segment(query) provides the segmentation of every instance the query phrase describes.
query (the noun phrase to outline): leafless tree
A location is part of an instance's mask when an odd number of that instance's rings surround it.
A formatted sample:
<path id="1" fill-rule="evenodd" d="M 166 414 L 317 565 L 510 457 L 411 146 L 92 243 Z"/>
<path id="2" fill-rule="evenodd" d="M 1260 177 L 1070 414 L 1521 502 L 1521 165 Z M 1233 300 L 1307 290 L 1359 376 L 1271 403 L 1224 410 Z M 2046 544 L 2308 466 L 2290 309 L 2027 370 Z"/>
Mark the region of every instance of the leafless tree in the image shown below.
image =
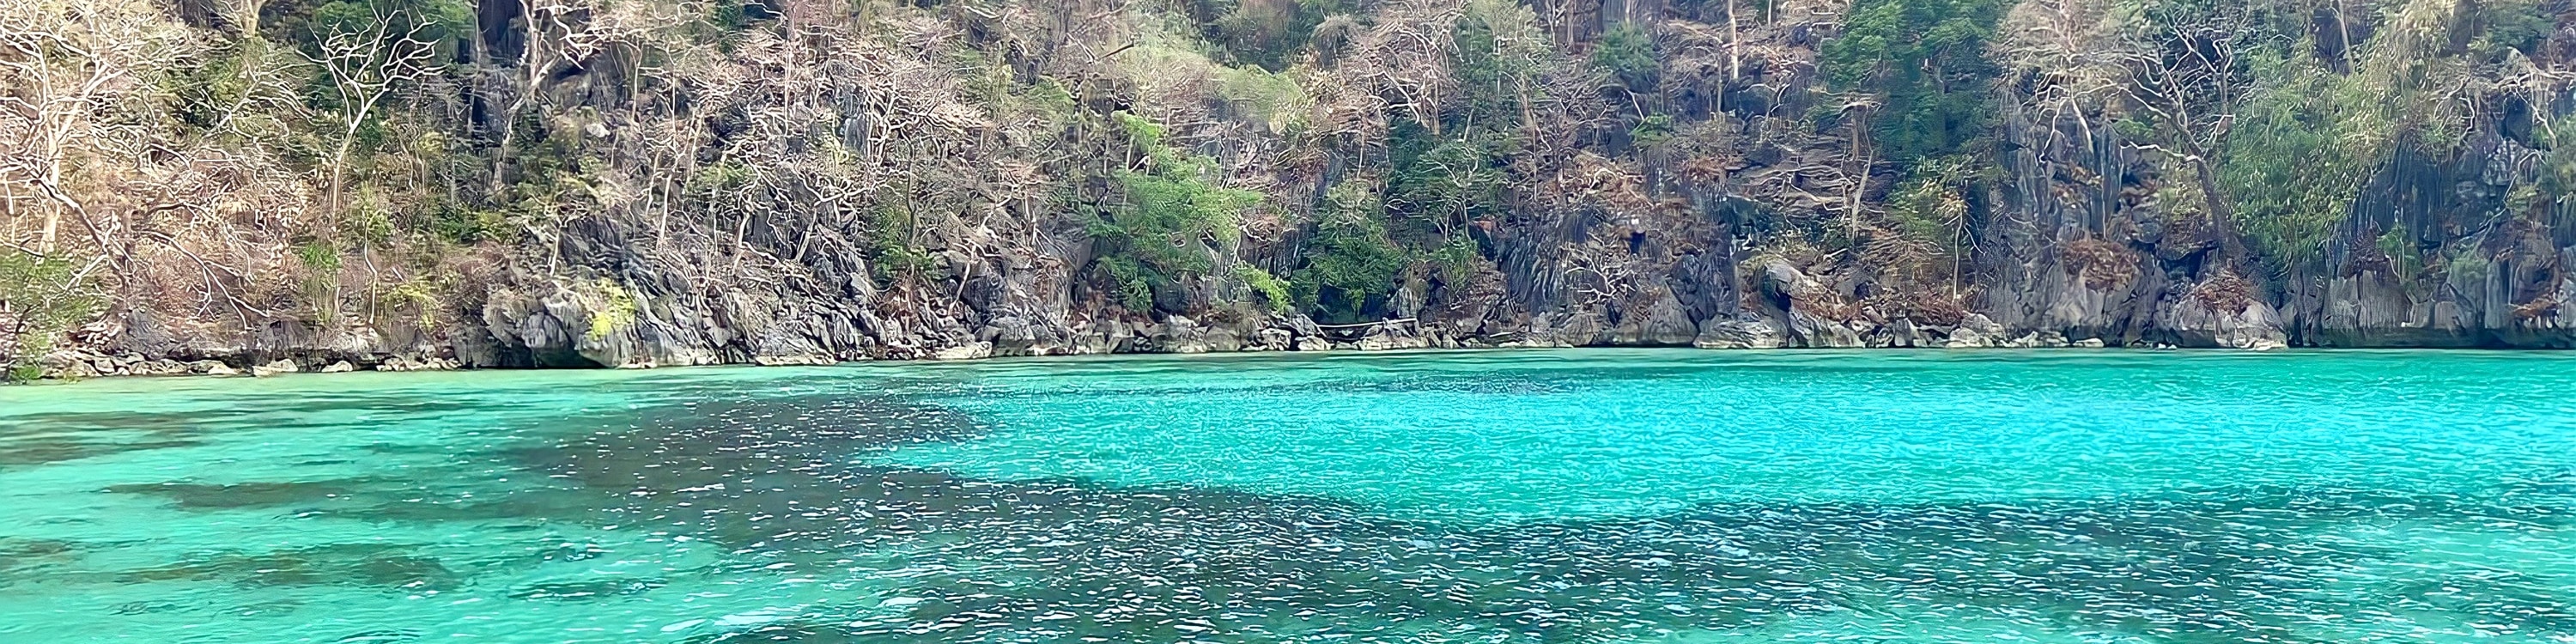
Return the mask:
<path id="1" fill-rule="evenodd" d="M 35 249 L 48 254 L 58 250 L 63 215 L 70 214 L 95 236 L 101 235 L 89 212 L 64 173 L 86 143 L 114 135 L 119 126 L 106 116 L 142 82 L 137 72 L 158 58 L 175 36 L 149 12 L 125 11 L 122 2 L 81 2 L 70 0 L 15 0 L 0 4 L 0 183 L 10 184 L 13 196 L 23 187 L 43 202 Z"/>
<path id="2" fill-rule="evenodd" d="M 423 24 L 410 21 L 399 11 L 390 13 L 378 12 L 359 28 L 332 32 L 319 45 L 320 53 L 312 62 L 324 70 L 339 98 L 339 139 L 328 161 L 327 196 L 329 209 L 334 225 L 345 207 L 343 194 L 348 158 L 360 130 L 397 86 L 417 81 L 433 71 L 427 64 L 435 54 L 435 45 L 419 37 Z"/>

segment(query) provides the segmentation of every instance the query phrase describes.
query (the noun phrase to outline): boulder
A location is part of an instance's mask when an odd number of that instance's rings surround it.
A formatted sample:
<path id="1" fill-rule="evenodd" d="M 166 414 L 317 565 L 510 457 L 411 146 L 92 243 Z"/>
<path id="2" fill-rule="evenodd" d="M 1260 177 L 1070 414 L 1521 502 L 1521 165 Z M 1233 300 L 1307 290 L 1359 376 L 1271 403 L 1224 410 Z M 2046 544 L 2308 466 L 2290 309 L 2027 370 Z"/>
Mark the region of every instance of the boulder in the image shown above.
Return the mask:
<path id="1" fill-rule="evenodd" d="M 461 367 L 461 363 L 452 359 L 433 357 L 415 358 L 397 355 L 379 364 L 374 368 L 379 371 L 395 372 L 416 371 L 453 370 Z"/>
<path id="2" fill-rule="evenodd" d="M 1621 345 L 1672 346 L 1693 344 L 1698 331 L 1677 297 L 1667 293 L 1652 300 L 1642 310 L 1626 315 L 1612 332 L 1611 343 Z"/>
<path id="3" fill-rule="evenodd" d="M 1879 328 L 1879 337 L 1885 347 L 1909 348 L 1919 346 L 1923 341 L 1922 336 L 1910 318 L 1898 318 Z"/>
<path id="4" fill-rule="evenodd" d="M 949 347 L 937 350 L 930 355 L 931 359 L 945 361 L 971 360 L 991 357 L 993 353 L 993 343 L 979 341 L 962 345 Z"/>
<path id="5" fill-rule="evenodd" d="M 250 370 L 251 374 L 256 377 L 266 377 L 296 372 L 300 370 L 297 364 L 291 360 L 281 359 L 265 364 L 252 366 Z"/>
<path id="6" fill-rule="evenodd" d="M 2005 333 L 2005 328 L 1981 313 L 1969 313 L 1963 317 L 1959 325 L 1960 329 L 1972 330 L 1980 335 L 1988 337 L 2002 337 Z"/>
<path id="7" fill-rule="evenodd" d="M 356 371 L 356 366 L 349 362 L 344 360 L 335 362 L 327 366 L 320 370 L 321 373 L 346 373 Z"/>
<path id="8" fill-rule="evenodd" d="M 1786 345 L 1786 333 L 1769 320 L 1755 317 L 1726 320 L 1712 320 L 1699 326 L 1702 331 L 1694 338 L 1693 346 L 1708 349 L 1766 349 L 1779 348 Z"/>
<path id="9" fill-rule="evenodd" d="M 994 355 L 1024 356 L 1048 354 L 1050 347 L 1042 346 L 1037 333 L 1030 323 L 1021 318 L 1013 316 L 1002 316 L 990 320 L 977 334 L 978 340 L 992 343 Z"/>
<path id="10" fill-rule="evenodd" d="M 1859 334 L 1842 324 L 1793 310 L 1789 314 L 1790 323 L 1789 334 L 1798 346 L 1809 348 L 1858 348 L 1866 346 Z"/>
<path id="11" fill-rule="evenodd" d="M 154 359 L 139 362 L 127 369 L 127 374 L 141 376 L 158 376 L 181 375 L 189 374 L 191 370 L 188 364 L 166 359 Z"/>
<path id="12" fill-rule="evenodd" d="M 101 377 L 103 374 L 99 371 L 88 361 L 70 361 L 59 367 L 44 371 L 44 377 L 65 380 L 78 380 Z"/>
<path id="13" fill-rule="evenodd" d="M 1364 351 L 1371 351 L 1426 348 L 1432 345 L 1418 334 L 1409 325 L 1392 322 L 1382 322 L 1371 328 L 1367 334 L 1353 344 L 1356 349 Z"/>
<path id="14" fill-rule="evenodd" d="M 1964 325 L 1953 330 L 1949 336 L 1940 346 L 1951 349 L 1976 348 L 1981 348 L 1994 346 L 1995 340 L 1971 327 Z"/>
<path id="15" fill-rule="evenodd" d="M 1255 342 L 1247 345 L 1244 349 L 1254 351 L 1274 351 L 1289 350 L 1294 347 L 1295 338 L 1293 332 L 1287 329 L 1279 328 L 1265 328 L 1259 331 Z"/>
<path id="16" fill-rule="evenodd" d="M 223 362 L 215 360 L 198 360 L 186 364 L 189 371 L 196 374 L 216 376 L 229 376 L 236 375 L 240 372 Z"/>

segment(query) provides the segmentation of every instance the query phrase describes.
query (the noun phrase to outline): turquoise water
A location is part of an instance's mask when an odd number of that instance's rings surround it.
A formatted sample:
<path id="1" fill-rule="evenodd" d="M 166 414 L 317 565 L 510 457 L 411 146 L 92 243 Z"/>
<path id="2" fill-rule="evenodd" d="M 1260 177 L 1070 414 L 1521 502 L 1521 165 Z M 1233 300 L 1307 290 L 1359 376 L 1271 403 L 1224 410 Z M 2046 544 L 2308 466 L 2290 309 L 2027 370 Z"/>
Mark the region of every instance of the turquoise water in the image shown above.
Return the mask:
<path id="1" fill-rule="evenodd" d="M 2523 353 L 1737 352 L 1598 350 L 1405 354 L 1135 357 L 806 368 L 312 375 L 259 379 L 122 380 L 0 389 L 0 642 L 2576 642 L 2576 357 Z"/>

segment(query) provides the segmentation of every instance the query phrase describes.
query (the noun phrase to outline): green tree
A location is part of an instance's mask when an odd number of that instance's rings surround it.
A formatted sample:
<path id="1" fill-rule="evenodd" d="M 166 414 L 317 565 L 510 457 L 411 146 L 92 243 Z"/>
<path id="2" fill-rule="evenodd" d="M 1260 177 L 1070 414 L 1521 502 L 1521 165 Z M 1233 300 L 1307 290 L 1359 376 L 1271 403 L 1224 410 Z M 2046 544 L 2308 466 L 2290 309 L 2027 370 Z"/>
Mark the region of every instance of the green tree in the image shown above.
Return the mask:
<path id="1" fill-rule="evenodd" d="M 1224 251 L 1237 238 L 1239 213 L 1260 203 L 1262 195 L 1254 191 L 1221 187 L 1215 183 L 1217 169 L 1213 159 L 1174 148 L 1163 142 L 1164 127 L 1140 116 L 1120 111 L 1113 115 L 1134 146 L 1145 151 L 1149 168 L 1142 170 L 1121 169 L 1113 176 L 1123 190 L 1124 200 L 1087 227 L 1091 235 L 1105 247 L 1098 261 L 1125 307 L 1141 311 L 1151 307 L 1151 289 L 1212 271 L 1214 254 Z"/>
<path id="2" fill-rule="evenodd" d="M 30 380 L 42 373 L 34 361 L 53 348 L 65 332 L 96 314 L 103 302 L 98 290 L 79 264 L 71 260 L 0 248 L 0 380 Z"/>
<path id="3" fill-rule="evenodd" d="M 1541 26 L 1534 11 L 1512 0 L 1469 0 L 1455 25 L 1452 37 L 1455 54 L 1455 74 L 1466 105 L 1463 126 L 1502 129 L 1535 127 L 1535 104 L 1547 97 L 1546 86 L 1541 76 L 1564 61 Z"/>
<path id="4" fill-rule="evenodd" d="M 1609 71 L 1631 92 L 1643 92 L 1655 85 L 1661 71 L 1656 41 L 1650 32 L 1634 23 L 1624 23 L 1619 26 L 1606 31 L 1595 45 L 1590 59 L 1593 63 Z"/>
<path id="5" fill-rule="evenodd" d="M 2371 143 L 2389 128 L 2372 105 L 2382 97 L 2364 87 L 2361 77 L 2336 75 L 2311 57 L 2275 51 L 2258 55 L 2252 65 L 2258 77 L 2254 87 L 2236 111 L 2236 123 L 2229 129 L 2218 175 L 2231 207 L 2230 217 L 2251 250 L 2277 273 L 2322 268 L 2324 243 L 2384 152 Z"/>
<path id="6" fill-rule="evenodd" d="M 1299 307 L 1329 322 L 1357 321 L 1366 313 L 1372 299 L 1381 299 L 1393 289 L 1395 280 L 1410 263 L 1409 254 L 1390 240 L 1380 212 L 1382 207 L 1369 185 L 1360 181 L 1347 181 L 1328 190 L 1325 206 L 1305 247 L 1305 265 L 1292 274 L 1291 289 Z"/>
<path id="7" fill-rule="evenodd" d="M 1874 98 L 1879 106 L 1871 112 L 1872 137 L 1886 158 L 1907 167 L 1919 160 L 1970 151 L 1990 139 L 1993 83 L 2001 69 L 1987 57 L 1988 44 L 2009 3 L 1999 0 L 1859 0 L 1844 26 L 1844 34 L 1824 44 L 1818 66 L 1831 87 L 1840 91 L 1855 91 Z"/>

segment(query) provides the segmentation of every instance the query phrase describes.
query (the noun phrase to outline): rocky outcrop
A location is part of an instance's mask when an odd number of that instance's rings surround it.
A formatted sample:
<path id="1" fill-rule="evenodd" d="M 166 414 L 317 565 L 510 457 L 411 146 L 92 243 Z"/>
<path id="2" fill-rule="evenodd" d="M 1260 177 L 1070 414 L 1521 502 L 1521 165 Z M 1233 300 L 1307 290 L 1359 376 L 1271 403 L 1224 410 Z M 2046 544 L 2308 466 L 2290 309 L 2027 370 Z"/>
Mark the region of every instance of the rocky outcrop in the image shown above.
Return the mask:
<path id="1" fill-rule="evenodd" d="M 365 163 L 428 173 L 365 186 L 409 227 L 399 239 L 318 239 L 338 217 L 230 211 L 223 216 L 273 223 L 262 240 L 168 238 L 169 221 L 121 220 L 104 228 L 164 235 L 88 250 L 141 249 L 118 303 L 37 365 L 52 377 L 518 368 L 609 368 L 1110 354 L 1672 345 L 1733 349 L 2116 347 L 2576 347 L 2576 200 L 2541 175 L 2554 147 L 2533 126 L 2576 114 L 2564 77 L 2576 37 L 2563 11 L 2547 47 L 2522 50 L 2533 84 L 2495 93 L 2441 146 L 2400 145 L 2354 196 L 2317 253 L 2250 250 L 2201 163 L 2096 106 L 2038 105 L 2040 78 L 1992 78 L 1994 128 L 1951 152 L 1974 158 L 1938 217 L 1897 220 L 1897 193 L 1929 175 L 1870 141 L 1861 105 L 1888 106 L 1815 77 L 1850 3 L 1794 3 L 1744 25 L 1730 3 L 1668 3 L 1620 14 L 1654 41 L 1654 72 L 1605 87 L 1589 56 L 1600 21 L 1513 3 L 1344 3 L 1341 36 L 1313 39 L 1297 75 L 1222 66 L 1217 55 L 1130 65 L 1103 58 L 1194 18 L 1060 3 L 898 3 L 853 31 L 753 38 L 754 47 L 710 56 L 693 29 L 620 29 L 617 46 L 559 46 L 555 56 L 502 56 L 451 65 L 470 102 L 406 105 L 399 121 L 446 137 L 445 157 L 381 148 Z M 1445 78 L 1459 11 L 1520 8 L 1549 25 L 1524 40 L 1553 48 L 1546 110 L 1522 103 L 1506 127 L 1474 114 L 1483 89 L 1390 94 L 1385 78 Z M 1109 228 L 1143 196 L 1124 185 L 1164 157 L 1205 161 L 1204 189 L 1259 193 L 1219 225 L 1138 233 Z M 1360 238 L 1395 246 L 1332 306 L 1319 305 L 1318 242 L 1329 217 L 1366 217 Z M 1489 138 L 1514 142 L 1459 152 L 1460 204 L 1400 204 L 1396 157 Z M 309 168 L 214 172 L 150 160 L 148 176 L 224 176 L 293 197 Z M 471 41 L 498 51 L 528 45 L 517 3 L 487 3 Z M 184 199 L 246 209 L 319 202 L 222 193 Z M 1285 81 L 1298 99 L 1246 98 L 1237 78 Z M 338 283 L 315 261 L 289 261 L 305 249 L 346 256 Z M 104 200 L 137 217 L 193 210 Z M 1321 116 L 1342 134 L 1292 137 Z M 303 158 L 272 151 L 207 157 Z"/>

